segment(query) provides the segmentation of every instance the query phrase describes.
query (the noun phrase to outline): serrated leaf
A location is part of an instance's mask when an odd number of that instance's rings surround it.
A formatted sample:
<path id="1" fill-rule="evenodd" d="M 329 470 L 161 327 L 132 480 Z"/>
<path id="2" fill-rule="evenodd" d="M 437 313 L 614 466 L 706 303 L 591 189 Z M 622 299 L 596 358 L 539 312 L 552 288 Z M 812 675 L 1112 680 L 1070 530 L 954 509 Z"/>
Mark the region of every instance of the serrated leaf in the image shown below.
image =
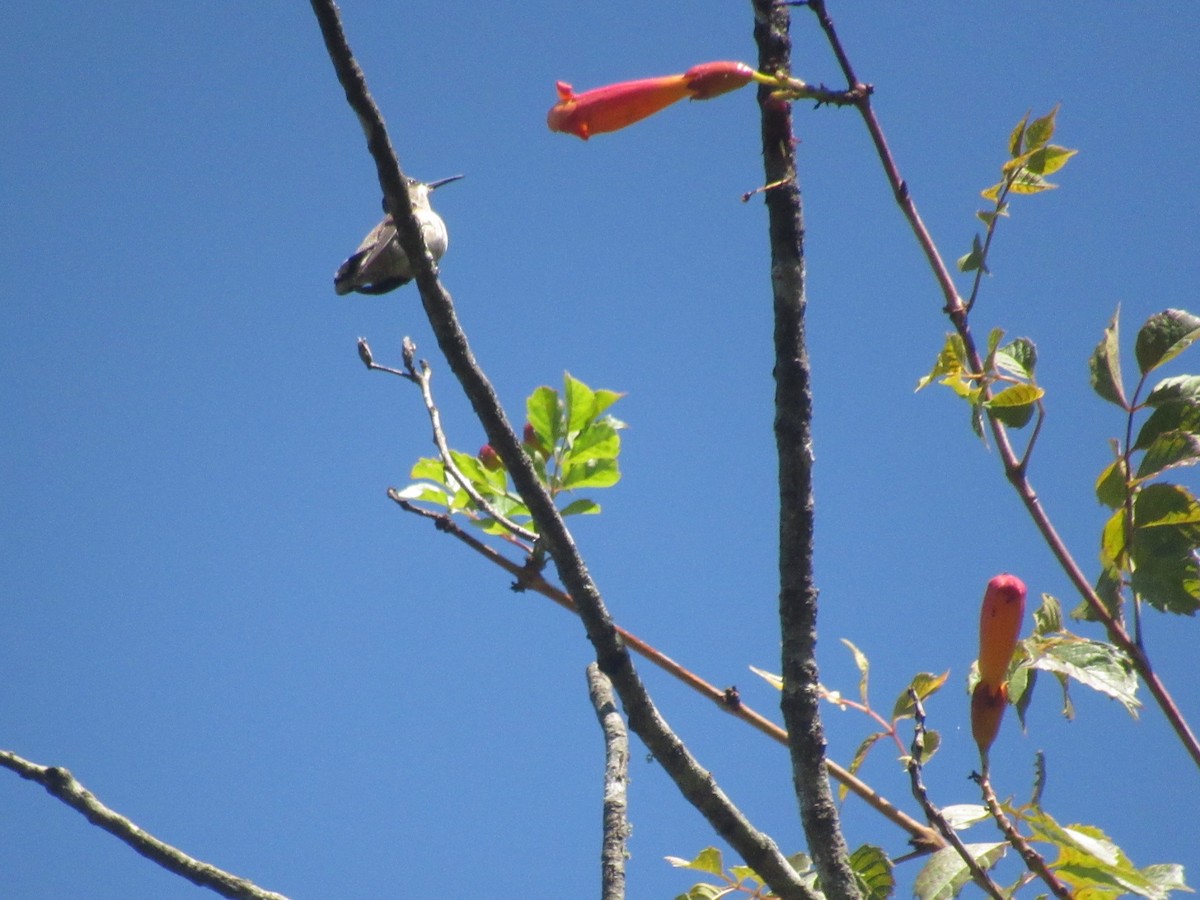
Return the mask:
<path id="1" fill-rule="evenodd" d="M 599 389 L 594 392 L 594 415 L 598 417 L 619 400 L 623 398 L 626 394 L 622 392 L 618 392 L 604 389 Z"/>
<path id="2" fill-rule="evenodd" d="M 1026 729 L 1026 714 L 1031 705 L 1037 681 L 1037 671 L 1027 666 L 1017 667 L 1010 676 L 1007 683 L 1008 697 L 1016 712 L 1022 730 Z"/>
<path id="3" fill-rule="evenodd" d="M 1102 530 L 1101 537 L 1100 559 L 1103 566 L 1107 569 L 1118 571 L 1124 571 L 1127 565 L 1126 553 L 1128 544 L 1126 530 L 1126 518 L 1124 508 L 1117 508 L 1106 522 Z"/>
<path id="4" fill-rule="evenodd" d="M 1033 614 L 1035 625 L 1033 634 L 1040 636 L 1060 632 L 1063 628 L 1063 618 L 1061 602 L 1051 595 L 1043 592 L 1041 605 Z"/>
<path id="5" fill-rule="evenodd" d="M 1200 337 L 1200 319 L 1184 310 L 1168 309 L 1150 316 L 1138 332 L 1135 344 L 1135 353 L 1141 372 L 1145 374 L 1175 358 Z"/>
<path id="6" fill-rule="evenodd" d="M 567 434 L 570 435 L 580 431 L 591 422 L 595 415 L 595 393 L 587 385 L 571 376 L 569 372 L 564 372 L 564 401 L 566 410 Z"/>
<path id="7" fill-rule="evenodd" d="M 616 430 L 606 421 L 597 421 L 589 424 L 572 440 L 563 461 L 572 465 L 592 459 L 616 459 L 620 452 L 620 437 Z"/>
<path id="8" fill-rule="evenodd" d="M 963 353 L 961 337 L 956 334 L 948 335 L 941 349 L 929 374 L 919 379 L 916 391 L 920 390 L 937 380 L 949 376 L 957 376 L 963 369 Z"/>
<path id="9" fill-rule="evenodd" d="M 860 674 L 859 689 L 860 698 L 864 704 L 869 706 L 868 694 L 869 680 L 869 661 L 866 655 L 859 650 L 852 642 L 844 638 L 840 641 L 850 650 L 856 666 Z"/>
<path id="10" fill-rule="evenodd" d="M 953 847 L 946 847 L 934 853 L 919 873 L 912 889 L 917 900 L 952 900 L 971 879 L 971 871 Z M 969 853 L 985 870 L 991 868 L 1006 853 L 1007 843 L 973 843 L 965 845 Z"/>
<path id="11" fill-rule="evenodd" d="M 1200 503 L 1182 486 L 1167 484 L 1151 484 L 1139 491 L 1134 503 L 1135 526 L 1131 554 L 1131 585 L 1136 595 L 1162 611 L 1193 615 L 1200 609 L 1200 562 L 1195 553 L 1200 543 Z"/>
<path id="12" fill-rule="evenodd" d="M 1037 640 L 1037 650 L 1031 664 L 1039 669 L 1068 677 L 1082 685 L 1120 702 L 1135 719 L 1141 703 L 1136 696 L 1138 680 L 1128 659 L 1116 648 L 1109 644 L 1071 636 Z"/>
<path id="13" fill-rule="evenodd" d="M 893 720 L 910 717 L 914 714 L 914 707 L 909 692 L 914 691 L 919 699 L 923 701 L 941 688 L 947 679 L 949 674 L 949 669 L 940 675 L 923 672 L 914 676 L 909 685 L 897 698 L 893 706 L 892 715 Z"/>
<path id="14" fill-rule="evenodd" d="M 547 447 L 554 447 L 562 435 L 561 410 L 558 392 L 547 386 L 540 386 L 526 399 L 526 412 L 527 418 L 542 442 Z"/>
<path id="15" fill-rule="evenodd" d="M 1056 127 L 1056 117 L 1060 107 L 1057 103 L 1046 115 L 1031 122 L 1025 132 L 1025 149 L 1030 150 L 1035 150 L 1047 144 L 1053 135 Z"/>
<path id="16" fill-rule="evenodd" d="M 1160 434 L 1147 449 L 1138 468 L 1137 475 L 1138 479 L 1145 479 L 1168 469 L 1193 465 L 1200 461 L 1200 436 L 1182 431 L 1173 431 Z"/>
<path id="17" fill-rule="evenodd" d="M 1180 431 L 1195 435 L 1200 435 L 1200 406 L 1185 402 L 1169 402 L 1158 406 L 1142 425 L 1132 449 L 1137 450 L 1145 450 L 1162 434 L 1172 431 Z"/>
<path id="18" fill-rule="evenodd" d="M 703 872 L 713 875 L 720 876 L 723 871 L 722 855 L 720 850 L 710 846 L 701 851 L 691 860 L 670 856 L 665 857 L 669 864 L 677 868 L 684 868 Z"/>
<path id="19" fill-rule="evenodd" d="M 1008 145 L 1008 150 L 1010 157 L 1017 157 L 1023 153 L 1024 145 L 1024 138 L 1031 110 L 1030 109 L 1022 118 L 1014 128 L 1010 135 Z"/>
<path id="20" fill-rule="evenodd" d="M 985 806 L 978 804 L 955 804 L 941 808 L 942 816 L 952 829 L 956 831 L 965 830 L 973 825 L 990 819 L 990 814 Z"/>
<path id="21" fill-rule="evenodd" d="M 1044 177 L 1028 169 L 1021 169 L 1011 178 L 1008 186 L 1011 193 L 1021 195 L 1031 195 L 1058 188 L 1057 184 L 1048 182 Z"/>
<path id="22" fill-rule="evenodd" d="M 982 269 L 984 273 L 988 273 L 985 262 L 983 245 L 979 234 L 973 236 L 971 251 L 958 258 L 956 262 L 957 267 L 960 272 L 968 272 Z"/>
<path id="23" fill-rule="evenodd" d="M 1162 380 L 1155 386 L 1145 401 L 1145 406 L 1158 407 L 1169 403 L 1180 402 L 1192 405 L 1200 405 L 1200 376 L 1192 375 L 1181 375 Z"/>
<path id="24" fill-rule="evenodd" d="M 1078 151 L 1055 145 L 1046 145 L 1033 152 L 1026 163 L 1027 169 L 1032 172 L 1042 176 L 1051 174 L 1063 168 L 1067 163 Z"/>
<path id="25" fill-rule="evenodd" d="M 1124 394 L 1119 355 L 1119 307 L 1104 332 L 1104 336 L 1094 350 L 1089 360 L 1090 383 L 1097 395 L 1127 411 L 1129 407 Z"/>
<path id="26" fill-rule="evenodd" d="M 895 890 L 895 880 L 892 862 L 881 848 L 871 845 L 862 845 L 850 855 L 849 862 L 858 882 L 862 900 L 887 900 Z"/>
<path id="27" fill-rule="evenodd" d="M 609 487 L 617 483 L 620 479 L 619 468 L 616 459 L 597 459 L 586 461 L 577 465 L 564 466 L 562 485 L 564 489 L 573 490 L 588 487 Z"/>
<path id="28" fill-rule="evenodd" d="M 1027 338 L 1022 337 L 1016 339 L 997 350 L 994 358 L 996 366 L 1003 371 L 1016 376 L 1028 379 L 1033 379 L 1037 361 L 1037 354 L 1036 347 L 1032 341 Z"/>
<path id="29" fill-rule="evenodd" d="M 1100 503 L 1114 510 L 1123 507 L 1128 489 L 1124 476 L 1124 463 L 1122 459 L 1116 459 L 1105 468 L 1097 479 L 1095 486 L 1095 493 Z"/>
<path id="30" fill-rule="evenodd" d="M 1036 404 L 1044 395 L 1044 389 L 1031 384 L 1015 384 L 1005 388 L 983 404 L 988 411 L 1007 426 L 1014 428 L 1020 428 L 1029 423 L 1036 408 Z"/>

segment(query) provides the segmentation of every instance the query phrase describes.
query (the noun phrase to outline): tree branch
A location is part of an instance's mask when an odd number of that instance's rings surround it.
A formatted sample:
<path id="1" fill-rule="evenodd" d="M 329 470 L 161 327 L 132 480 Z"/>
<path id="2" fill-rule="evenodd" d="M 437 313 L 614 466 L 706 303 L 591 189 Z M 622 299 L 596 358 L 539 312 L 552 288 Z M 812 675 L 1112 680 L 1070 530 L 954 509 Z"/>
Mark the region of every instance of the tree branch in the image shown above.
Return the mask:
<path id="1" fill-rule="evenodd" d="M 91 823 L 110 833 L 152 862 L 198 886 L 209 888 L 224 897 L 236 900 L 288 900 L 284 895 L 260 888 L 251 882 L 196 859 L 150 835 L 128 819 L 105 806 L 64 768 L 38 765 L 8 751 L 0 750 L 0 766 L 41 785 L 53 796 L 81 814 Z"/>
<path id="2" fill-rule="evenodd" d="M 781 707 L 789 738 L 793 780 L 809 848 L 825 894 L 834 900 L 860 896 L 828 779 L 815 650 L 818 591 L 813 580 L 812 400 L 805 328 L 805 281 L 801 200 L 796 174 L 790 104 L 772 97 L 770 87 L 759 86 L 765 183 L 782 182 L 777 189 L 766 192 L 775 316 L 775 430 L 779 468 L 780 513 L 779 548 L 783 694 Z M 790 12 L 773 0 L 754 0 L 758 69 L 765 72 L 790 71 Z"/>
<path id="3" fill-rule="evenodd" d="M 625 900 L 625 863 L 627 856 L 626 842 L 630 831 L 627 815 L 627 796 L 629 751 L 627 731 L 615 704 L 611 683 L 595 663 L 590 663 L 586 671 L 590 698 L 601 726 L 604 737 L 606 763 L 605 768 L 603 812 L 603 831 L 601 857 L 602 879 L 601 900 Z"/>
<path id="4" fill-rule="evenodd" d="M 381 117 L 345 39 L 336 5 L 330 0 L 311 0 L 331 59 L 351 107 L 360 117 L 401 244 L 412 263 L 425 312 L 441 349 L 479 419 L 491 445 L 505 462 L 518 492 L 522 495 L 560 578 L 575 602 L 602 671 L 611 679 L 627 713 L 630 727 L 638 734 L 686 798 L 703 814 L 717 833 L 730 844 L 781 898 L 814 898 L 770 837 L 756 830 L 685 747 L 658 712 L 642 682 L 570 534 L 503 411 L 493 387 L 475 361 L 447 291 L 441 286 L 433 261 L 424 249 L 421 232 L 408 199 L 407 188 Z"/>
<path id="5" fill-rule="evenodd" d="M 988 422 L 1006 475 L 1053 555 L 1088 607 L 1091 614 L 1102 623 L 1112 643 L 1125 653 L 1153 696 L 1195 764 L 1200 768 L 1200 744 L 1165 685 L 1154 671 L 1148 656 L 1129 635 L 1117 618 L 1111 614 L 1082 571 L 1051 522 L 1028 478 L 1026 460 L 1019 460 L 1003 423 L 989 415 Z M 856 105 L 865 123 L 896 199 L 923 251 L 945 301 L 944 311 L 963 340 L 972 370 L 982 372 L 983 364 L 969 325 L 968 308 L 958 293 L 949 270 L 921 218 L 889 148 L 870 101 L 871 91 L 865 91 Z M 807 4 L 816 15 L 852 89 L 860 86 L 827 12 L 824 0 L 809 0 Z"/>

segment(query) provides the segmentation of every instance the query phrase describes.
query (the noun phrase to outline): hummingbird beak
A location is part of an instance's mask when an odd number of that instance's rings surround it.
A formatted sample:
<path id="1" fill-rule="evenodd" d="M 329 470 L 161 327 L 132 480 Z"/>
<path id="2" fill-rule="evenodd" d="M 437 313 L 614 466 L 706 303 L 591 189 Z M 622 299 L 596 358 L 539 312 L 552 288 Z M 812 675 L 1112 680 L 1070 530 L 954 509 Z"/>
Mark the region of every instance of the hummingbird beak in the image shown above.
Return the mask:
<path id="1" fill-rule="evenodd" d="M 464 178 L 466 175 L 459 174 L 428 183 L 426 186 L 430 191 L 434 190 L 441 186 L 454 181 Z"/>

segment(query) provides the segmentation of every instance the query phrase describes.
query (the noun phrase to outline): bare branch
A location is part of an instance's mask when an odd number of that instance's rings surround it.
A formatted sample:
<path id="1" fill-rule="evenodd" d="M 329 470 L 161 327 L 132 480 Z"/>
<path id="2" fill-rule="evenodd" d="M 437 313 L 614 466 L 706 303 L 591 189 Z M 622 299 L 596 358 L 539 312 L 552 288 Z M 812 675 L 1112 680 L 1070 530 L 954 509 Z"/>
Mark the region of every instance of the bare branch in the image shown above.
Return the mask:
<path id="1" fill-rule="evenodd" d="M 199 886 L 209 888 L 222 896 L 236 900 L 288 900 L 284 895 L 260 888 L 251 882 L 196 859 L 150 835 L 128 819 L 105 806 L 64 768 L 43 766 L 24 759 L 9 751 L 0 750 L 0 765 L 27 779 L 42 785 L 49 793 L 84 816 L 88 821 L 115 836 L 138 853 L 169 871 Z"/>
<path id="2" fill-rule="evenodd" d="M 492 386 L 476 362 L 449 295 L 440 283 L 433 260 L 424 250 L 422 236 L 408 197 L 407 188 L 382 120 L 344 36 L 337 7 L 331 0 L 311 0 L 331 59 L 352 108 L 359 116 L 401 244 L 411 262 L 426 314 L 439 345 L 481 423 L 491 445 L 508 465 L 513 482 L 529 509 L 544 545 L 577 607 L 600 666 L 620 696 L 630 724 L 689 801 L 781 898 L 814 898 L 772 839 L 755 829 L 669 727 L 653 703 L 558 510 L 520 446 L 520 440 L 507 419 Z"/>
<path id="3" fill-rule="evenodd" d="M 601 856 L 602 880 L 601 900 L 625 900 L 625 863 L 627 856 L 626 842 L 631 830 L 627 819 L 627 796 L 629 751 L 627 731 L 615 703 L 611 683 L 595 663 L 590 663 L 586 671 L 590 698 L 601 726 L 604 737 L 606 763 L 605 767 L 603 813 L 603 832 Z"/>
<path id="4" fill-rule="evenodd" d="M 836 900 L 849 900 L 860 896 L 828 779 L 815 650 L 818 593 L 813 576 L 812 400 L 806 334 L 802 211 L 796 172 L 790 105 L 774 96 L 771 87 L 759 86 L 765 182 L 771 184 L 791 178 L 789 182 L 764 194 L 768 211 L 775 321 L 775 431 L 779 469 L 780 514 L 779 537 L 780 597 L 783 690 L 781 707 L 788 732 L 794 786 L 810 851 L 825 895 Z M 758 70 L 766 72 L 787 72 L 790 68 L 789 10 L 772 0 L 755 0 L 755 38 L 759 49 Z"/>
<path id="5" fill-rule="evenodd" d="M 995 900 L 1007 900 L 1004 893 L 973 856 L 930 798 L 921 776 L 921 760 L 924 754 L 925 728 L 925 713 L 923 705 L 917 693 L 910 689 L 909 694 L 914 706 L 914 736 L 907 764 L 913 795 L 924 811 L 929 822 L 934 825 L 967 866 L 975 883 Z"/>

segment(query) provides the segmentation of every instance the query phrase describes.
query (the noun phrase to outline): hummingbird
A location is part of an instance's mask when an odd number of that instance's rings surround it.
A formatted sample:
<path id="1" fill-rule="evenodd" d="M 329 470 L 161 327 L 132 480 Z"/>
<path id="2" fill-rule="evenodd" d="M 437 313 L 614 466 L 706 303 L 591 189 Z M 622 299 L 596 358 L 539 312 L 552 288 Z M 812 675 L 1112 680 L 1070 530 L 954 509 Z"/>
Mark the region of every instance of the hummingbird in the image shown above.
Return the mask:
<path id="1" fill-rule="evenodd" d="M 405 252 L 400 245 L 392 216 L 388 213 L 365 237 L 354 254 L 341 264 L 334 277 L 335 292 L 339 295 L 355 292 L 372 295 L 386 293 L 411 281 L 413 276 L 413 269 Z M 414 212 L 421 226 L 423 238 L 435 262 L 442 257 L 448 247 L 448 233 L 445 224 L 439 215 L 432 210 L 429 197 L 431 192 L 444 184 L 461 179 L 464 175 L 454 175 L 427 184 L 408 177 L 408 185 Z"/>

